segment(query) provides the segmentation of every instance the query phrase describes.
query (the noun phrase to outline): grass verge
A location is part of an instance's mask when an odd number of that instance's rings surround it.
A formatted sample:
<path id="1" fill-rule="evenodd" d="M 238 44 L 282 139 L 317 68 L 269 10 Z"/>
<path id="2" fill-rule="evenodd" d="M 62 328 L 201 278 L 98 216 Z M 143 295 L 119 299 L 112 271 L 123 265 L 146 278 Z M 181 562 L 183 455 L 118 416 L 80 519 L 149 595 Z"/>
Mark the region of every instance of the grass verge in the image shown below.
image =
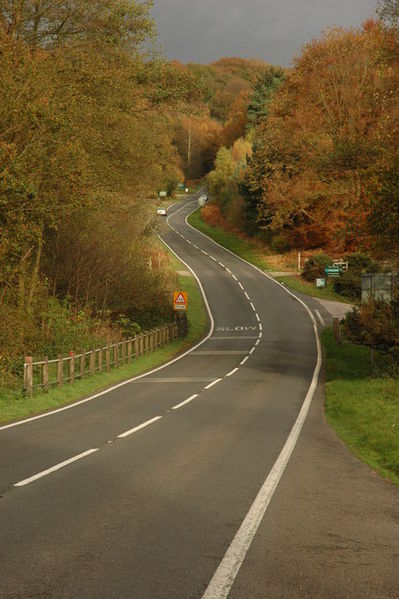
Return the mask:
<path id="1" fill-rule="evenodd" d="M 270 270 L 270 267 L 265 259 L 251 242 L 238 238 L 232 234 L 225 231 L 219 228 L 209 225 L 201 218 L 199 209 L 198 209 L 188 217 L 188 221 L 190 225 L 202 232 L 221 245 L 251 263 L 263 270 Z"/>
<path id="2" fill-rule="evenodd" d="M 76 381 L 73 385 L 65 385 L 59 388 L 52 388 L 48 393 L 38 392 L 32 398 L 28 398 L 21 392 L 2 390 L 0 401 L 0 423 L 4 424 L 19 419 L 24 418 L 71 403 L 118 383 L 143 373 L 167 362 L 193 345 L 203 337 L 207 329 L 208 319 L 201 293 L 193 276 L 179 275 L 178 282 L 181 289 L 188 292 L 189 302 L 188 313 L 189 331 L 187 336 L 136 360 L 131 363 L 107 372 L 99 373 L 85 379 Z M 186 268 L 173 255 L 171 261 L 176 270 Z"/>
<path id="3" fill-rule="evenodd" d="M 289 289 L 317 298 L 336 301 L 346 303 L 357 303 L 352 299 L 348 298 L 335 292 L 330 282 L 326 288 L 317 288 L 314 284 L 304 280 L 302 277 L 294 275 L 295 276 L 280 276 L 275 279 L 284 284 Z"/>
<path id="4" fill-rule="evenodd" d="M 371 361 L 371 349 L 346 342 L 339 346 L 334 341 L 331 329 L 326 329 L 322 334 L 322 341 L 325 352 L 326 374 L 326 413 L 328 422 L 355 455 L 380 474 L 399 485 L 399 379 L 384 375 L 387 359 L 377 355 L 374 365 Z"/>

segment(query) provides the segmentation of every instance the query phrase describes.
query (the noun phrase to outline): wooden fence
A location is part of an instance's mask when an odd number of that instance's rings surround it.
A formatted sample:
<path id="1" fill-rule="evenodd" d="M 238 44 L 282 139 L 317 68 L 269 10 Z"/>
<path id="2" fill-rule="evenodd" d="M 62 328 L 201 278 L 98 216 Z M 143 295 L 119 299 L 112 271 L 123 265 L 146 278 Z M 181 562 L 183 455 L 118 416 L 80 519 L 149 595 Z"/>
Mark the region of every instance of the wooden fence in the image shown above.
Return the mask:
<path id="1" fill-rule="evenodd" d="M 177 338 L 182 337 L 187 334 L 187 321 L 184 314 L 179 314 L 175 322 L 125 340 L 114 343 L 110 345 L 89 351 L 83 350 L 79 353 L 71 352 L 66 356 L 61 355 L 56 359 L 50 359 L 46 357 L 41 361 L 34 362 L 31 356 L 25 357 L 24 370 L 24 391 L 31 396 L 36 388 L 47 392 L 52 385 L 61 386 L 65 383 L 73 383 L 77 379 L 81 379 L 96 372 L 110 371 L 111 367 L 117 367 L 147 354 L 156 349 L 164 346 Z"/>

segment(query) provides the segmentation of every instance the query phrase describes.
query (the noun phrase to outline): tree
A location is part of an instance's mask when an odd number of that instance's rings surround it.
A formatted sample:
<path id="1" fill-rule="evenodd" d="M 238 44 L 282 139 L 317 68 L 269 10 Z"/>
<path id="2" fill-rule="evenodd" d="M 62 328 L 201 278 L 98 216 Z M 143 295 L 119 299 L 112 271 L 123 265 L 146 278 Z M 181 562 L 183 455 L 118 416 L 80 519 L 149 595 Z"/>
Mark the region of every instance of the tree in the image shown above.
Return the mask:
<path id="1" fill-rule="evenodd" d="M 379 17 L 391 26 L 395 26 L 399 25 L 399 0 L 379 0 L 377 7 L 377 13 Z"/>

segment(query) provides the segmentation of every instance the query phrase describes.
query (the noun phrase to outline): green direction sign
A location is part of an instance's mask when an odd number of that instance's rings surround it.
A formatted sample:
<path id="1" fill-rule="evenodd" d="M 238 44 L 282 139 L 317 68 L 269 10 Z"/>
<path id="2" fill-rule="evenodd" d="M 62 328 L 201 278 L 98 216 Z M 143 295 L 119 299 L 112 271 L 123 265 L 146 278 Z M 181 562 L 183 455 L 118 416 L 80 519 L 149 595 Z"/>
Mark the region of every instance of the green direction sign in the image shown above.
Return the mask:
<path id="1" fill-rule="evenodd" d="M 339 266 L 328 266 L 325 268 L 325 272 L 326 276 L 334 277 L 338 277 L 343 270 L 343 268 Z"/>

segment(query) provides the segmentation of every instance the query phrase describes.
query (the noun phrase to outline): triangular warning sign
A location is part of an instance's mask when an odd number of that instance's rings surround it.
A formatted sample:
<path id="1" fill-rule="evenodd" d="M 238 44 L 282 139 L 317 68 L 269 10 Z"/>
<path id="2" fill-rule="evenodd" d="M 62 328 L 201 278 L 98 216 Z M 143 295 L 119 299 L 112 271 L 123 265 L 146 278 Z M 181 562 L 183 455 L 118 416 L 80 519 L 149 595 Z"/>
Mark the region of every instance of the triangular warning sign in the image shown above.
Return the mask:
<path id="1" fill-rule="evenodd" d="M 183 293 L 179 293 L 176 299 L 175 298 L 175 303 L 180 304 L 186 304 L 186 300 L 182 294 Z"/>

